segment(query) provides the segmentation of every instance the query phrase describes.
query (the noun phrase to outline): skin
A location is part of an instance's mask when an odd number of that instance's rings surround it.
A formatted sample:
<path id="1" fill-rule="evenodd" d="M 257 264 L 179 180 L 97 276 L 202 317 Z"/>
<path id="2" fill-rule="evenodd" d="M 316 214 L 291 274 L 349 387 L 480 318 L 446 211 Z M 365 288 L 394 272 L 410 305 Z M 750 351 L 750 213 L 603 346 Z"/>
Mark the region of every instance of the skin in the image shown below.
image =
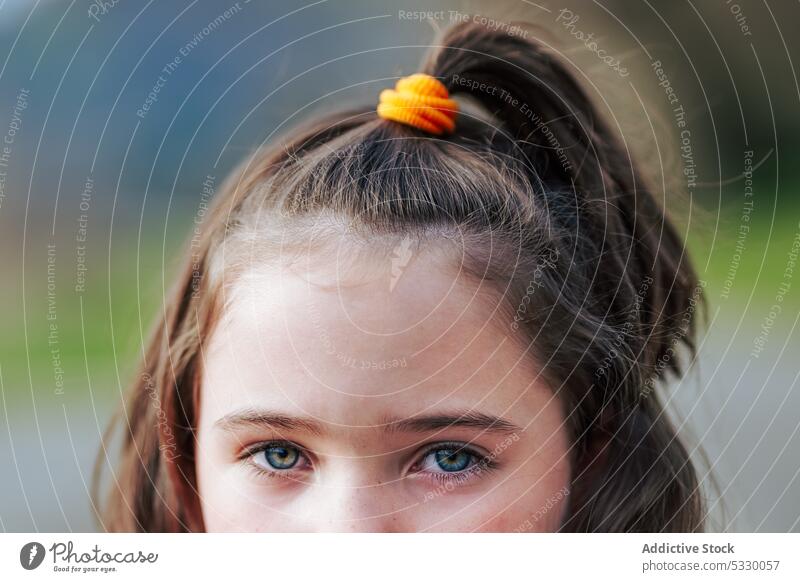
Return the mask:
<path id="1" fill-rule="evenodd" d="M 435 252 L 416 253 L 401 267 L 387 257 L 360 258 L 348 265 L 324 253 L 294 264 L 246 271 L 226 297 L 227 307 L 203 356 L 197 440 L 197 479 L 204 521 L 207 531 L 356 531 L 379 532 L 436 531 L 555 531 L 559 527 L 569 494 L 568 439 L 560 404 L 540 377 L 534 359 L 510 338 L 510 327 L 485 298 L 491 294 L 454 273 Z M 275 469 L 268 459 L 292 462 L 291 469 Z M 279 440 L 281 449 L 253 452 Z"/>

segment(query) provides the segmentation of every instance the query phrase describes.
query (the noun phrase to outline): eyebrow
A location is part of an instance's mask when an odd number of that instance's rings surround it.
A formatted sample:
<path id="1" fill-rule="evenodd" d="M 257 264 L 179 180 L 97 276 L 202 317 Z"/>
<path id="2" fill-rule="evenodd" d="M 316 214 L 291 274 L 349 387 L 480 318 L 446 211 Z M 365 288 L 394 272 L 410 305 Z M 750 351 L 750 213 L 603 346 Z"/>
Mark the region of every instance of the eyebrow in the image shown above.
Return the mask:
<path id="1" fill-rule="evenodd" d="M 513 433 L 522 431 L 521 427 L 503 418 L 473 411 L 461 413 L 424 415 L 402 419 L 389 419 L 380 427 L 387 433 L 410 432 L 431 432 L 447 428 L 465 428 L 498 433 Z M 217 420 L 214 425 L 223 430 L 232 431 L 239 429 L 257 429 L 269 428 L 279 431 L 307 432 L 318 436 L 326 433 L 323 424 L 311 418 L 297 417 L 266 410 L 257 410 L 248 408 L 228 414 Z"/>
<path id="2" fill-rule="evenodd" d="M 384 427 L 387 432 L 427 432 L 439 430 L 445 428 L 466 428 L 499 433 L 511 433 L 523 431 L 521 427 L 503 418 L 473 411 L 463 413 L 447 414 L 425 415 L 391 421 Z"/>
<path id="3" fill-rule="evenodd" d="M 292 431 L 305 432 L 320 436 L 324 431 L 320 423 L 311 419 L 291 416 L 266 410 L 258 410 L 248 408 L 225 415 L 215 422 L 215 426 L 223 430 L 233 432 L 239 429 L 248 429 L 269 428 L 279 431 Z"/>

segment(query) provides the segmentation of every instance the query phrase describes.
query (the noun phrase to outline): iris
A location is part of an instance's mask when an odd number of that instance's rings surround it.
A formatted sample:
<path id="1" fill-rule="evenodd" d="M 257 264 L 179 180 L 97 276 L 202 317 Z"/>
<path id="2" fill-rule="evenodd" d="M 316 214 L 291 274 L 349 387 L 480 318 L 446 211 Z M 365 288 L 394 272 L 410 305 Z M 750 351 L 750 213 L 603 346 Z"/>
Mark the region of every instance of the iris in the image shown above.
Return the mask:
<path id="1" fill-rule="evenodd" d="M 439 468 L 447 472 L 455 472 L 464 470 L 468 467 L 473 457 L 471 453 L 462 449 L 453 449 L 444 448 L 435 450 L 434 457 Z"/>
<path id="2" fill-rule="evenodd" d="M 290 469 L 296 464 L 300 457 L 298 449 L 294 447 L 283 445 L 271 445 L 262 451 L 267 462 L 272 468 L 282 470 Z"/>

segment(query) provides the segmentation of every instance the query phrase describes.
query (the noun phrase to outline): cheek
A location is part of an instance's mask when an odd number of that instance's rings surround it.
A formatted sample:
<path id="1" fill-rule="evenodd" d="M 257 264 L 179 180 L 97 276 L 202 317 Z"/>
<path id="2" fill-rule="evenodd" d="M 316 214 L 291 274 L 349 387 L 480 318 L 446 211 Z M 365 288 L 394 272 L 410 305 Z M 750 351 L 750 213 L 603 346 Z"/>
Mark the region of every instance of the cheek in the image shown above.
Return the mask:
<path id="1" fill-rule="evenodd" d="M 509 507 L 506 502 L 500 507 L 494 517 L 485 522 L 478 531 L 487 532 L 556 532 L 560 527 L 567 498 L 570 492 L 566 483 L 562 488 L 545 491 L 538 491 L 524 496 Z"/>
<path id="2" fill-rule="evenodd" d="M 225 471 L 214 466 L 213 462 L 201 455 L 197 465 L 198 493 L 206 531 L 211 532 L 247 531 L 256 525 L 253 518 L 257 512 L 246 512 L 243 508 L 248 506 L 236 486 L 231 480 L 225 477 Z"/>
<path id="3" fill-rule="evenodd" d="M 211 476 L 198 470 L 198 488 L 206 532 L 275 532 L 304 531 L 303 524 L 294 519 L 295 510 L 281 502 L 280 496 L 268 495 L 244 482 L 241 477 L 236 478 L 232 475 L 227 478 L 218 472 Z"/>
<path id="4" fill-rule="evenodd" d="M 442 522 L 436 531 L 485 532 L 554 532 L 559 529 L 569 493 L 568 482 L 566 478 L 561 481 L 538 485 L 526 492 L 523 487 L 512 485 L 501 487 L 484 497 L 455 505 L 444 502 L 437 510 L 442 518 L 448 513 L 451 518 Z"/>

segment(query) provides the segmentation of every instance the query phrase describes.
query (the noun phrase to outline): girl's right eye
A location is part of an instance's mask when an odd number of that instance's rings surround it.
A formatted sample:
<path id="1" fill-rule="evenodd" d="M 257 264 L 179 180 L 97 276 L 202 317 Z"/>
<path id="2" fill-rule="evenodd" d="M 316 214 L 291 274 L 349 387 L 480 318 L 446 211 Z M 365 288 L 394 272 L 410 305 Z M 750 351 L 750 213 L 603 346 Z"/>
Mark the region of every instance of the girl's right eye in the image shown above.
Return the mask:
<path id="1" fill-rule="evenodd" d="M 310 467 L 310 464 L 302 449 L 290 443 L 278 442 L 262 443 L 248 452 L 249 459 L 258 469 L 272 473 L 304 469 Z"/>

